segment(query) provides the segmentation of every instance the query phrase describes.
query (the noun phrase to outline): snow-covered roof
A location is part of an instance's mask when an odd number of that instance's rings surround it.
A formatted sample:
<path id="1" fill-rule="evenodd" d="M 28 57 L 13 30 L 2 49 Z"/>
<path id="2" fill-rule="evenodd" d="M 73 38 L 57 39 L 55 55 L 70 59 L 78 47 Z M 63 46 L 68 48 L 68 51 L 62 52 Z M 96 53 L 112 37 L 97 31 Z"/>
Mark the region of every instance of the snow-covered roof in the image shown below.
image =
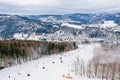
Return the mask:
<path id="1" fill-rule="evenodd" d="M 117 25 L 114 21 L 110 20 L 108 21 L 104 21 L 104 24 L 100 25 L 104 28 L 109 28 L 117 26 Z"/>

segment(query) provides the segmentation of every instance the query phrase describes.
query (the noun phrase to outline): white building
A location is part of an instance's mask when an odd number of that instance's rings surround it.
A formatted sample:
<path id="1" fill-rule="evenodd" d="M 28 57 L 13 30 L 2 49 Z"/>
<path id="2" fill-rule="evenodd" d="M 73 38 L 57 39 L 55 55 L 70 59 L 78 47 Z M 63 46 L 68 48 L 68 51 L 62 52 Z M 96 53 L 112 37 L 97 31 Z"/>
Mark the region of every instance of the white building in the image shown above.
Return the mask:
<path id="1" fill-rule="evenodd" d="M 113 28 L 117 26 L 117 25 L 114 21 L 110 20 L 108 21 L 104 21 L 104 23 L 100 26 L 103 28 Z"/>

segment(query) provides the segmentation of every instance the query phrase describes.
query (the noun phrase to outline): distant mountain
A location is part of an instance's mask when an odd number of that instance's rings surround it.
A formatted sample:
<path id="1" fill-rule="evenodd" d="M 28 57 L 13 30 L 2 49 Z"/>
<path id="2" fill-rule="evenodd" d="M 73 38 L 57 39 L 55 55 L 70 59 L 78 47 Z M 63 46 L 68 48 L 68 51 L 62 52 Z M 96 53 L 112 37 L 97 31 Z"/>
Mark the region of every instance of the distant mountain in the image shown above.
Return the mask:
<path id="1" fill-rule="evenodd" d="M 79 25 L 84 24 L 92 24 L 103 23 L 104 21 L 111 20 L 118 24 L 119 26 L 120 24 L 120 13 L 112 14 L 103 13 L 95 14 L 86 14 L 77 13 L 73 14 L 57 15 L 29 15 L 25 16 L 15 15 L 4 14 L 0 14 L 0 37 L 7 38 L 12 38 L 15 33 L 21 33 L 30 34 L 34 32 L 34 33 L 39 34 L 45 33 L 46 34 L 53 33 L 61 29 L 62 28 L 61 24 L 64 23 L 79 24 Z"/>
<path id="2" fill-rule="evenodd" d="M 29 18 L 17 15 L 2 15 L 1 13 L 0 18 L 0 36 L 4 38 L 10 38 L 16 33 L 29 33 L 27 34 L 34 32 L 38 34 L 43 33 L 51 33 L 57 30 L 59 28 L 57 27 L 53 27 L 53 23 L 47 22 L 42 22 L 39 20 L 29 19 Z"/>
<path id="3" fill-rule="evenodd" d="M 72 14 L 58 15 L 36 15 L 26 16 L 26 17 L 37 20 L 44 20 L 42 19 L 50 20 L 54 20 L 52 19 L 57 20 L 61 21 L 59 20 L 61 20 L 72 23 L 81 24 L 89 24 L 98 23 L 102 22 L 106 20 L 111 20 L 116 21 L 114 22 L 120 25 L 120 13 L 112 14 L 103 13 L 93 14 L 89 14 L 75 13 L 76 14 Z"/>

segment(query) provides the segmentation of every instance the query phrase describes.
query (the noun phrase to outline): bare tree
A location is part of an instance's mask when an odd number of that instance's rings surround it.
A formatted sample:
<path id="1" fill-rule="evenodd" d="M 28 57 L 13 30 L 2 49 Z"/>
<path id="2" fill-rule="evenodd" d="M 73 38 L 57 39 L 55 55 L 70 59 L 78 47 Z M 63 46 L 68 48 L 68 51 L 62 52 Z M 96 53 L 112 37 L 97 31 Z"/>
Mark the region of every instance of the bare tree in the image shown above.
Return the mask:
<path id="1" fill-rule="evenodd" d="M 105 69 L 105 64 L 102 64 L 102 79 L 104 79 Z"/>
<path id="2" fill-rule="evenodd" d="M 118 70 L 119 80 L 120 80 L 120 61 L 118 65 Z"/>
<path id="3" fill-rule="evenodd" d="M 115 80 L 115 73 L 116 69 L 115 71 L 116 67 L 116 62 L 113 62 L 113 66 L 112 73 L 112 80 Z"/>
<path id="4" fill-rule="evenodd" d="M 87 67 L 87 77 L 90 78 L 91 78 L 91 64 L 88 64 Z"/>
<path id="5" fill-rule="evenodd" d="M 106 80 L 108 80 L 109 76 L 109 70 L 110 66 L 108 62 L 107 66 L 106 75 Z"/>

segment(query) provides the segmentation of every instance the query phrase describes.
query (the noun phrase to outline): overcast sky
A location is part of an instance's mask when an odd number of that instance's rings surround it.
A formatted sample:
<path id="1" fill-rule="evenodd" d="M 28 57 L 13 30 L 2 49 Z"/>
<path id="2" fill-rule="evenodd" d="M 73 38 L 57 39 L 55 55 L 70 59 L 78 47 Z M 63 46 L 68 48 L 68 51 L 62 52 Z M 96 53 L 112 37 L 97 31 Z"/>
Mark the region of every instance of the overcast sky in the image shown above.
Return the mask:
<path id="1" fill-rule="evenodd" d="M 22 14 L 26 15 L 35 14 L 62 14 L 79 13 L 100 13 L 104 12 L 111 13 L 115 13 L 120 11 L 120 0 L 0 0 L 0 13 L 15 14 Z"/>

